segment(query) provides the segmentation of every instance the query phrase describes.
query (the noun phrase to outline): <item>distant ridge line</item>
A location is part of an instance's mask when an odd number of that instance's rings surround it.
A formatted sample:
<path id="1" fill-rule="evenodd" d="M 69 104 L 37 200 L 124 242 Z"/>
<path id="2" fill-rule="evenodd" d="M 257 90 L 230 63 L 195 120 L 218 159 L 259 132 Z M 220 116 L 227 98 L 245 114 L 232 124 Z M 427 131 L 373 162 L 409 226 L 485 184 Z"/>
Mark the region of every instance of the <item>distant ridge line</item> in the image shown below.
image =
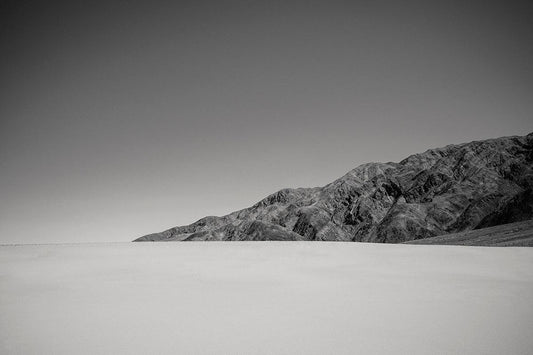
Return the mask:
<path id="1" fill-rule="evenodd" d="M 220 217 L 212 216 L 205 217 L 189 225 L 170 228 L 162 232 L 145 235 L 134 241 L 254 241 L 275 240 L 298 241 L 344 241 L 390 243 L 399 243 L 533 219 L 533 132 L 525 136 L 512 136 L 445 146 L 409 156 L 397 163 L 368 163 L 360 165 L 333 182 L 322 187 L 308 188 L 282 189 L 266 197 L 252 206 Z"/>

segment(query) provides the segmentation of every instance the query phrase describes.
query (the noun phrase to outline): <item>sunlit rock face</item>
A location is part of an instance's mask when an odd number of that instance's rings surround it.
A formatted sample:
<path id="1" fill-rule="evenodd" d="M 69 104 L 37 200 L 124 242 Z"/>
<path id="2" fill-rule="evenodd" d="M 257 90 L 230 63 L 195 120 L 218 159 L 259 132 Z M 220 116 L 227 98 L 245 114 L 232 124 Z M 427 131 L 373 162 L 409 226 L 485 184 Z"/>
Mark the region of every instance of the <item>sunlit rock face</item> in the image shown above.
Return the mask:
<path id="1" fill-rule="evenodd" d="M 323 187 L 312 188 L 284 189 L 268 196 L 251 207 L 220 217 L 206 217 L 188 226 L 176 227 L 136 239 L 137 241 L 246 240 L 315 240 L 395 243 L 504 224 L 533 218 L 533 133 L 522 137 L 508 137 L 448 146 L 413 155 L 397 163 L 367 163 L 355 168 L 342 177 Z"/>

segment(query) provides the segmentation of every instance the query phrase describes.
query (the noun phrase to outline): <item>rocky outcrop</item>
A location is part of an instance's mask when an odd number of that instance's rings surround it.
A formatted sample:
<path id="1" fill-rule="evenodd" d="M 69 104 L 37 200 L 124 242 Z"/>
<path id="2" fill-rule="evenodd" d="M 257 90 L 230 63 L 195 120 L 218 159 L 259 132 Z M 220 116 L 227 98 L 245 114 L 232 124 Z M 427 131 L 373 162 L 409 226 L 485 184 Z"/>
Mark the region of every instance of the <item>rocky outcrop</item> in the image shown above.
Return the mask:
<path id="1" fill-rule="evenodd" d="M 220 217 L 206 217 L 188 226 L 175 227 L 168 230 L 139 238 L 134 241 L 251 240 L 315 240 L 396 243 L 454 233 L 525 220 L 533 218 L 533 134 L 521 137 L 508 137 L 448 146 L 413 155 L 398 163 L 368 163 L 355 168 L 342 177 L 323 187 L 312 188 L 284 189 L 268 196 L 251 207 Z"/>

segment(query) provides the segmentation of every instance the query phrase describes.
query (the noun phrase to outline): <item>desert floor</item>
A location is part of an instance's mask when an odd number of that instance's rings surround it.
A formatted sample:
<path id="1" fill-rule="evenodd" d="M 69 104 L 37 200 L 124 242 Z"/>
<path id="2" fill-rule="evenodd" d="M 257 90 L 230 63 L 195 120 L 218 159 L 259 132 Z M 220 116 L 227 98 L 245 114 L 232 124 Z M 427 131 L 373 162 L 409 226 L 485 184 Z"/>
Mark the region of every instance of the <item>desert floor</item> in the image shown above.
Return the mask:
<path id="1" fill-rule="evenodd" d="M 533 348 L 533 248 L 505 248 L 301 242 L 195 242 L 189 243 L 123 243 L 0 246 L 0 354 L 348 354 L 530 354 Z"/>

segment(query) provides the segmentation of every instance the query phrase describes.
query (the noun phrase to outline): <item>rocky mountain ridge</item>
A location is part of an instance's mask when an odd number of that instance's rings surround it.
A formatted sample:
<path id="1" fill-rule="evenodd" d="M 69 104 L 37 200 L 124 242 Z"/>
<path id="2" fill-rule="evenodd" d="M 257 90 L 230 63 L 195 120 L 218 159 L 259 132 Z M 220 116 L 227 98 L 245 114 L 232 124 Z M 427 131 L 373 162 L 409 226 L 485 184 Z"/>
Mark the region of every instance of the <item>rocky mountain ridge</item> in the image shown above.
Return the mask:
<path id="1" fill-rule="evenodd" d="M 326 186 L 313 188 L 283 189 L 268 196 L 251 207 L 221 217 L 209 216 L 187 226 L 175 227 L 162 232 L 144 236 L 134 241 L 253 240 L 315 240 L 396 243 L 454 233 L 525 220 L 533 218 L 533 133 L 526 136 L 513 136 L 448 146 L 412 155 L 398 163 L 368 163 L 359 166 Z"/>

